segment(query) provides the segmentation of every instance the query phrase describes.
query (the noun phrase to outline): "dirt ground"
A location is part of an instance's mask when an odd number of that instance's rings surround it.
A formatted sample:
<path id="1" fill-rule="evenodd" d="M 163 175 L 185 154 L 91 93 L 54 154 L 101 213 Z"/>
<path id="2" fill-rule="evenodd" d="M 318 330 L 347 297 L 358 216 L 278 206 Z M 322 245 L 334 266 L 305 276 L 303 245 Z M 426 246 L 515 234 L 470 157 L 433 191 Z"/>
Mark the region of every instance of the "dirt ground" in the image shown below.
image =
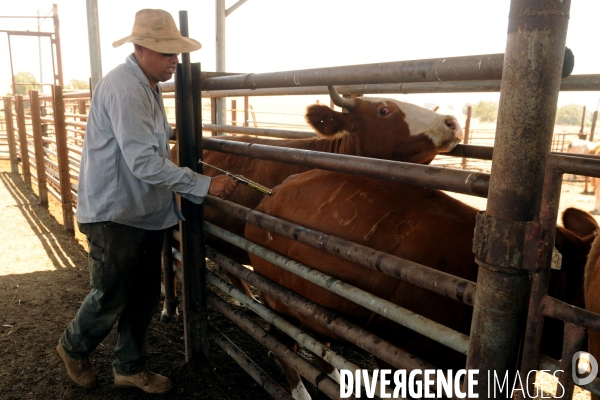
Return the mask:
<path id="1" fill-rule="evenodd" d="M 28 187 L 18 175 L 10 173 L 9 161 L 0 160 L 0 211 L 2 227 L 0 231 L 0 400 L 30 399 L 96 399 L 101 400 L 153 398 L 136 389 L 114 388 L 112 381 L 112 352 L 116 343 L 116 329 L 109 335 L 92 355 L 92 360 L 99 372 L 99 385 L 92 389 L 81 388 L 71 381 L 56 354 L 55 348 L 60 336 L 73 317 L 90 288 L 85 237 L 77 231 L 74 239 L 63 230 L 60 204 L 51 196 L 48 210 L 38 205 L 37 187 Z M 186 364 L 184 354 L 183 323 L 161 323 L 159 308 L 151 325 L 148 337 L 148 347 L 150 355 L 149 370 L 171 377 L 174 388 L 171 393 L 159 397 L 164 399 L 259 400 L 270 398 L 267 392 L 249 376 L 219 347 L 211 342 L 209 360 L 200 358 Z M 268 368 L 267 350 L 221 315 L 210 308 L 210 323 L 233 341 L 287 390 L 287 381 Z M 337 350 L 355 357 L 366 357 L 351 349 Z M 307 385 L 314 399 L 325 399 L 323 395 Z M 262 322 L 250 312 L 244 313 L 265 328 L 267 323 Z M 211 263 L 210 268 L 217 272 L 217 267 Z"/>
<path id="2" fill-rule="evenodd" d="M 60 204 L 52 199 L 49 211 L 37 204 L 36 188 L 27 187 L 18 175 L 11 174 L 8 161 L 0 159 L 0 206 L 2 222 L 0 237 L 0 399 L 139 399 L 149 397 L 136 389 L 123 389 L 112 386 L 112 351 L 117 339 L 114 330 L 91 356 L 99 372 L 100 385 L 93 389 L 83 389 L 71 382 L 55 352 L 55 346 L 63 330 L 71 320 L 89 289 L 89 276 L 87 270 L 87 251 L 84 237 L 78 232 L 74 239 L 63 230 Z M 170 376 L 175 387 L 171 393 L 160 397 L 166 399 L 266 399 L 269 395 L 256 383 L 227 355 L 212 342 L 210 349 L 210 358 L 187 363 L 184 359 L 183 323 L 160 323 L 158 309 L 148 336 L 150 370 Z M 277 377 L 267 366 L 266 352 L 250 337 L 236 328 L 223 316 L 210 309 L 211 324 L 230 337 L 272 376 Z M 593 210 L 594 196 L 582 194 L 583 180 L 572 183 L 565 182 L 561 208 L 572 205 L 587 211 Z M 363 357 L 353 349 L 335 347 L 338 351 L 356 358 Z M 475 199 L 476 207 L 485 208 L 485 200 Z M 314 399 L 325 398 L 309 388 Z M 369 357 L 364 357 L 360 362 L 369 364 Z M 282 385 L 287 389 L 285 382 L 278 378 Z M 582 393 L 579 398 L 588 398 Z"/>

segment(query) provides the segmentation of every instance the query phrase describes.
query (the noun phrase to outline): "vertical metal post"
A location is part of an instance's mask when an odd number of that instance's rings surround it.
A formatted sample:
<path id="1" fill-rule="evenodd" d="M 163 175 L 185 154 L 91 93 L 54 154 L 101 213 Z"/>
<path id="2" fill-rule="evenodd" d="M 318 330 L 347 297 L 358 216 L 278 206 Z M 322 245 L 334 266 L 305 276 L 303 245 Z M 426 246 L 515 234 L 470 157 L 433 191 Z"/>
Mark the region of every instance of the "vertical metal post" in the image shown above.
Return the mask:
<path id="1" fill-rule="evenodd" d="M 25 120 L 24 106 L 23 97 L 22 95 L 16 95 L 15 98 L 17 122 L 19 137 L 19 144 L 21 156 L 21 160 L 23 177 L 24 182 L 28 185 L 31 185 L 31 178 L 29 156 L 27 136 Z"/>
<path id="2" fill-rule="evenodd" d="M 88 37 L 91 72 L 91 84 L 90 88 L 94 90 L 97 84 L 102 77 L 101 53 L 98 14 L 97 0 L 86 0 L 87 21 L 88 29 Z"/>
<path id="3" fill-rule="evenodd" d="M 520 371 L 522 376 L 526 376 L 529 372 L 538 368 L 539 364 L 543 330 L 545 321 L 545 317 L 541 309 L 541 303 L 548 290 L 550 279 L 550 265 L 554 243 L 563 175 L 549 163 L 545 170 L 541 209 L 539 217 L 539 224 L 530 224 L 531 228 L 527 235 L 528 241 L 532 248 L 537 248 L 537 257 L 526 257 L 527 269 L 535 272 L 532 277 L 528 309 L 528 315 L 523 345 Z M 517 392 L 517 400 L 524 399 L 523 392 Z M 534 381 L 528 382 L 529 389 L 533 390 Z"/>
<path id="4" fill-rule="evenodd" d="M 215 8 L 216 16 L 216 72 L 226 72 L 226 17 L 225 0 L 216 0 L 216 10 Z M 226 97 L 220 97 L 216 99 L 216 124 L 223 125 L 226 123 Z M 216 135 L 221 135 L 221 133 L 216 133 Z"/>
<path id="5" fill-rule="evenodd" d="M 198 310 L 200 317 L 199 323 L 200 333 L 200 345 L 204 355 L 208 358 L 209 354 L 208 338 L 209 339 L 208 325 L 207 298 L 206 258 L 204 236 L 204 205 L 195 205 L 195 216 L 197 224 L 195 227 L 194 245 L 195 257 L 197 261 L 196 268 L 197 273 L 198 285 L 195 289 L 198 297 Z M 201 70 L 199 62 L 191 65 L 192 88 L 191 86 L 194 115 L 195 156 L 194 161 L 197 167 L 196 172 L 203 173 L 203 166 L 195 160 L 202 159 L 203 155 L 202 139 L 203 129 L 202 131 L 201 97 L 202 85 Z"/>
<path id="6" fill-rule="evenodd" d="M 38 36 L 38 53 L 39 61 L 40 73 L 40 77 L 39 81 L 40 83 L 44 82 L 43 77 L 42 59 L 41 40 L 41 36 Z M 37 22 L 37 31 L 39 34 L 41 25 L 39 14 L 40 16 L 39 10 L 37 10 L 37 17 L 38 15 Z M 43 85 L 40 85 L 40 92 L 43 92 Z"/>
<path id="7" fill-rule="evenodd" d="M 57 151 L 60 189 L 64 227 L 70 234 L 74 235 L 74 222 L 70 175 L 68 157 L 67 136 L 65 122 L 65 108 L 62 87 L 53 84 L 53 112 Z"/>
<path id="8" fill-rule="evenodd" d="M 524 259 L 525 230 L 528 222 L 533 221 L 539 216 L 546 158 L 550 150 L 563 62 L 570 5 L 570 1 L 556 2 L 541 2 L 537 0 L 512 0 L 510 10 L 506 51 L 504 58 L 500 103 L 489 194 L 486 212 L 478 220 L 474 248 L 479 269 L 467 364 L 467 368 L 479 370 L 479 381 L 476 391 L 480 397 L 487 397 L 489 370 L 504 375 L 507 370 L 512 374 L 516 371 L 518 352 L 529 290 L 529 276 L 523 267 Z"/>
<path id="9" fill-rule="evenodd" d="M 11 173 L 18 173 L 18 163 L 16 149 L 16 145 L 14 135 L 14 126 L 12 114 L 12 98 L 7 96 L 3 98 L 4 104 L 4 109 L 6 128 L 9 151 L 9 155 L 11 166 Z"/>
<path id="10" fill-rule="evenodd" d="M 574 387 L 574 383 L 572 374 L 573 366 L 573 354 L 579 351 L 587 348 L 587 329 L 570 323 L 565 323 L 564 330 L 564 340 L 563 349 L 560 366 L 559 381 L 564 391 L 563 393 L 560 393 L 560 389 L 557 388 L 556 398 L 561 398 L 570 399 L 573 397 Z"/>
<path id="11" fill-rule="evenodd" d="M 467 116 L 465 124 L 464 135 L 463 144 L 468 145 L 470 141 L 470 128 L 472 112 L 472 106 L 468 106 L 467 109 Z M 467 165 L 467 158 L 463 156 L 462 161 L 462 170 L 466 169 Z"/>
<path id="12" fill-rule="evenodd" d="M 38 93 L 36 90 L 30 90 L 31 117 L 36 166 L 38 190 L 39 204 L 46 208 L 48 207 L 48 195 L 45 165 L 44 149 L 43 144 L 42 129 L 40 103 Z"/>
<path id="13" fill-rule="evenodd" d="M 198 351 L 202 350 L 208 356 L 206 301 L 206 297 L 202 295 L 205 269 L 204 246 L 201 230 L 203 216 L 201 207 L 185 199 L 181 199 L 182 212 L 186 220 L 181 223 L 182 243 L 183 273 L 184 331 L 186 361 L 190 361 Z M 194 105 L 194 96 L 200 96 L 193 93 L 192 69 L 189 53 L 183 53 L 182 58 L 182 63 L 178 65 L 176 77 L 176 112 L 180 165 L 201 173 L 197 161 L 200 157 L 196 137 L 198 129 L 201 133 L 201 123 L 197 119 L 196 106 L 200 106 L 199 99 Z M 179 11 L 181 36 L 188 37 L 187 11 Z M 196 79 L 198 88 L 200 80 Z"/>
<path id="14" fill-rule="evenodd" d="M 9 54 L 9 59 L 11 68 L 12 88 L 12 92 L 14 96 L 16 93 L 16 85 L 12 55 L 11 40 L 11 36 L 9 32 L 7 35 Z"/>
<path id="15" fill-rule="evenodd" d="M 62 56 L 60 36 L 59 19 L 57 5 L 53 3 L 53 12 L 54 30 L 54 34 L 55 38 L 54 40 L 56 56 L 56 66 L 57 70 L 55 73 L 55 84 L 62 86 L 64 86 L 63 78 L 62 61 Z"/>

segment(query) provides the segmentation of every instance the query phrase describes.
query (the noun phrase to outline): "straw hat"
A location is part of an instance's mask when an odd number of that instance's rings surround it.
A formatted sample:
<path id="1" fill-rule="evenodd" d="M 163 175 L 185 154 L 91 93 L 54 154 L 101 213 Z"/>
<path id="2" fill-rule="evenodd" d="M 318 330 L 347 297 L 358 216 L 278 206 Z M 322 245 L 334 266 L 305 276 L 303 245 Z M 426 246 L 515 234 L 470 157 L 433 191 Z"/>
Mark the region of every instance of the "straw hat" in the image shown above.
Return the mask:
<path id="1" fill-rule="evenodd" d="M 197 50 L 201 48 L 201 44 L 197 41 L 191 38 L 183 37 L 178 29 L 172 16 L 168 12 L 158 9 L 143 9 L 136 13 L 135 20 L 131 35 L 113 42 L 113 47 L 117 47 L 126 42 L 130 42 L 142 46 L 160 53 L 186 53 Z"/>

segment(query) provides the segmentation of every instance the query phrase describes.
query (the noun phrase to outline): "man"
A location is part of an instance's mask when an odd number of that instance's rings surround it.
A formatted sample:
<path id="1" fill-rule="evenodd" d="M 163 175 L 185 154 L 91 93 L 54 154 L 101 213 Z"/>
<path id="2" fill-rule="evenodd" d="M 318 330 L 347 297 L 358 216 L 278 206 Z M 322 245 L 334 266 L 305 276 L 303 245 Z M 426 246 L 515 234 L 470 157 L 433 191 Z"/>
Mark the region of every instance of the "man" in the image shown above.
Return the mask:
<path id="1" fill-rule="evenodd" d="M 198 50 L 202 44 L 192 39 L 182 37 L 171 15 L 165 11 L 145 9 L 137 12 L 131 35 L 113 43 L 114 48 L 131 41 L 134 45 L 134 53 L 99 82 L 94 92 L 88 120 L 82 155 L 78 191 L 77 218 L 80 230 L 88 237 L 90 280 L 92 289 L 60 339 L 57 350 L 72 380 L 84 387 L 93 387 L 97 382 L 97 373 L 88 356 L 108 334 L 117 321 L 118 340 L 114 353 L 113 373 L 115 385 L 139 388 L 149 393 L 167 393 L 171 388 L 171 381 L 166 377 L 147 371 L 146 333 L 160 296 L 160 253 L 165 229 L 174 226 L 182 217 L 175 200 L 174 192 L 198 204 L 208 194 L 226 198 L 236 187 L 236 181 L 224 175 L 210 178 L 177 166 L 170 161 L 168 138 L 174 134 L 167 121 L 159 83 L 170 79 L 175 71 L 179 53 Z"/>

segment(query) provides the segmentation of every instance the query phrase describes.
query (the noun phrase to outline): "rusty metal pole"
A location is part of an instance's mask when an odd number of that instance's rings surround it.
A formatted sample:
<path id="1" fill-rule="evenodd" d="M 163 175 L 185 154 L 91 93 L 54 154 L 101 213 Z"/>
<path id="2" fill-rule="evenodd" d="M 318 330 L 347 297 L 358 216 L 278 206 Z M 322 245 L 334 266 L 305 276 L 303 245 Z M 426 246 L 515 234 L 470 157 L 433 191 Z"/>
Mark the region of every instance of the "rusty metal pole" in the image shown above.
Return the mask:
<path id="1" fill-rule="evenodd" d="M 506 52 L 504 60 L 500 102 L 489 194 L 486 212 L 478 218 L 474 247 L 479 268 L 467 368 L 479 370 L 477 392 L 482 397 L 487 397 L 489 370 L 504 375 L 507 370 L 511 375 L 516 371 L 518 354 L 529 290 L 529 276 L 523 268 L 524 257 L 525 229 L 528 222 L 533 221 L 539 216 L 546 158 L 550 150 L 563 62 L 570 5 L 570 1 L 558 2 L 541 2 L 537 0 L 512 0 L 510 9 Z"/>
<path id="2" fill-rule="evenodd" d="M 557 388 L 556 398 L 562 398 L 569 399 L 573 398 L 574 384 L 572 373 L 573 367 L 573 355 L 578 351 L 585 349 L 587 344 L 587 329 L 570 323 L 565 323 L 564 330 L 564 339 L 563 349 L 560 366 L 559 381 L 563 389 L 563 393 L 560 393 L 560 389 Z"/>
<path id="3" fill-rule="evenodd" d="M 12 98 L 7 96 L 3 98 L 4 104 L 4 109 L 6 128 L 9 151 L 9 155 L 11 166 L 11 173 L 18 173 L 18 163 L 16 151 L 16 146 L 14 134 L 14 124 L 12 114 Z"/>
<path id="4" fill-rule="evenodd" d="M 54 85 L 52 87 L 53 100 L 54 123 L 56 139 L 61 201 L 62 205 L 63 221 L 65 230 L 74 236 L 74 220 L 70 173 L 69 166 L 67 140 L 67 135 L 65 123 L 65 108 L 62 87 Z"/>
<path id="5" fill-rule="evenodd" d="M 470 141 L 470 127 L 472 112 L 472 106 L 468 106 L 467 111 L 467 116 L 465 124 L 464 135 L 463 144 L 468 145 Z M 467 158 L 463 156 L 462 161 L 462 168 L 463 170 L 467 168 Z"/>
<path id="6" fill-rule="evenodd" d="M 43 144 L 42 128 L 40 103 L 38 91 L 30 90 L 31 115 L 36 165 L 38 190 L 39 204 L 46 208 L 48 207 L 48 192 L 45 165 L 45 156 Z"/>
<path id="7" fill-rule="evenodd" d="M 61 43 L 60 38 L 60 34 L 58 10 L 57 4 L 53 4 L 53 11 L 54 33 L 54 41 L 56 57 L 56 66 L 57 70 L 55 76 L 55 84 L 62 86 L 64 86 L 63 78 L 62 59 Z"/>
<path id="8" fill-rule="evenodd" d="M 186 220 L 181 222 L 182 246 L 183 287 L 185 356 L 188 362 L 201 351 L 208 357 L 208 330 L 206 310 L 205 281 L 205 264 L 203 235 L 201 229 L 203 222 L 203 211 L 200 206 L 192 203 L 185 199 L 181 199 L 182 212 Z M 201 122 L 198 118 L 200 103 L 200 73 L 198 64 L 191 65 L 189 53 L 182 53 L 182 63 L 178 64 L 176 78 L 176 112 L 180 165 L 189 168 L 193 171 L 201 173 L 202 169 L 198 165 L 197 160 L 201 157 L 198 153 L 197 133 L 201 131 Z M 186 11 L 180 11 L 179 15 L 181 35 L 188 37 L 188 23 Z"/>
<path id="9" fill-rule="evenodd" d="M 100 43 L 99 20 L 97 0 L 86 0 L 86 9 L 88 34 L 90 65 L 91 68 L 90 89 L 94 90 L 99 81 L 102 77 L 101 48 Z"/>
<path id="10" fill-rule="evenodd" d="M 9 59 L 11 67 L 12 88 L 12 94 L 15 95 L 16 93 L 16 83 L 14 71 L 12 56 L 11 40 L 11 36 L 9 32 L 7 35 L 8 43 L 9 55 Z"/>
<path id="11" fill-rule="evenodd" d="M 31 177 L 28 146 L 25 118 L 23 96 L 21 95 L 16 95 L 15 98 L 16 102 L 16 106 L 15 108 L 17 117 L 17 121 L 19 140 L 19 144 L 21 156 L 21 160 L 23 177 L 24 182 L 28 185 L 31 185 Z"/>

